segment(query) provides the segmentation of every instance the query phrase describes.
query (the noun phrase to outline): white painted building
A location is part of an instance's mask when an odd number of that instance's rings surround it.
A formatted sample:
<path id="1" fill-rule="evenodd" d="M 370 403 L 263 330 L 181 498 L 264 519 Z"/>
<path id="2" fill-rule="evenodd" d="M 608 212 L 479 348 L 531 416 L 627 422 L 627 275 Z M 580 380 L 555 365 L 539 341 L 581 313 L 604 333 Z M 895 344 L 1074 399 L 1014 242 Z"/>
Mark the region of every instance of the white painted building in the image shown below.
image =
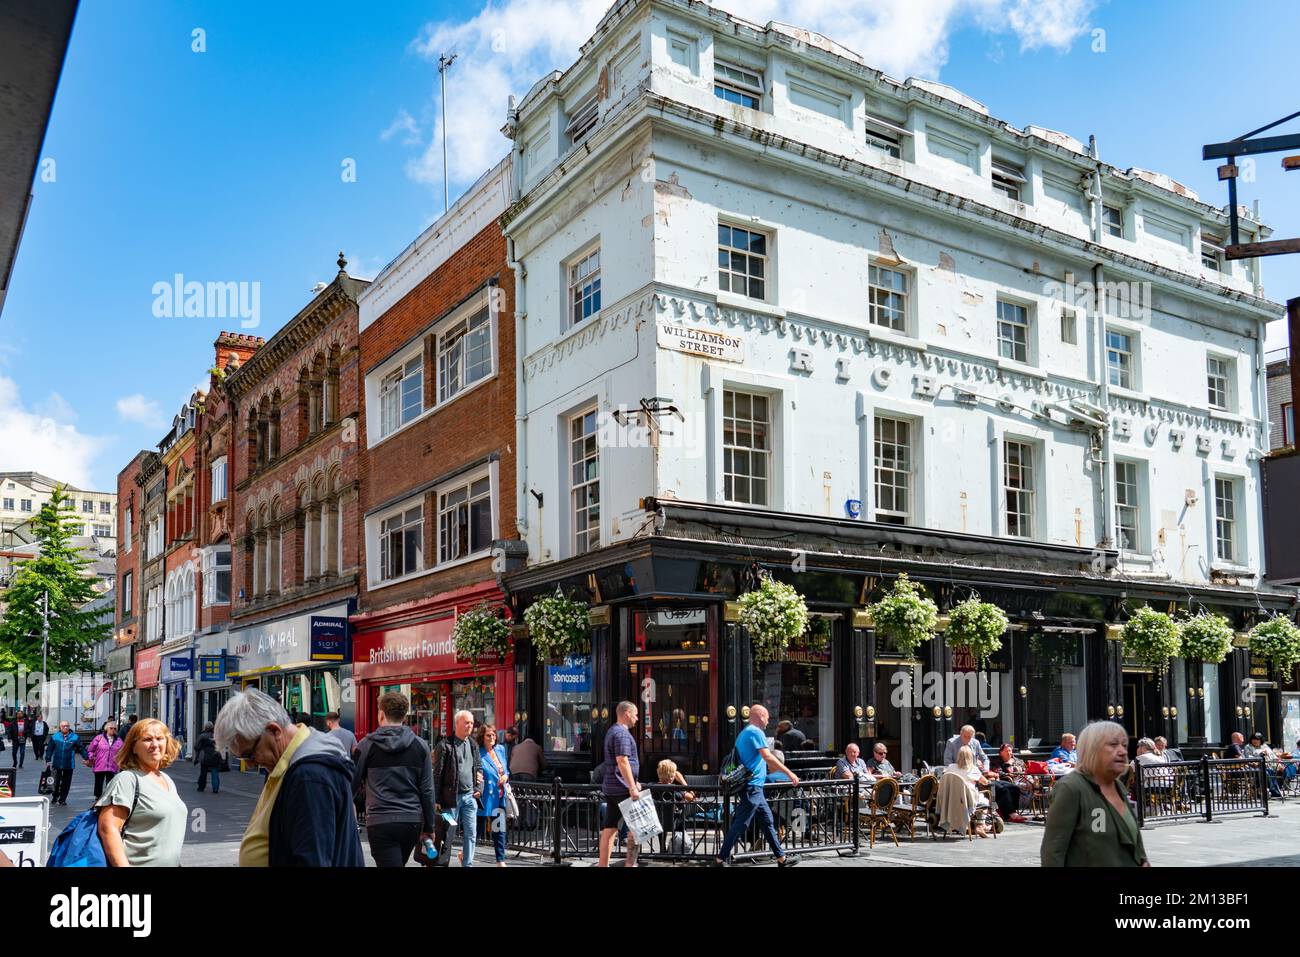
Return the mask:
<path id="1" fill-rule="evenodd" d="M 1164 175 L 1102 163 L 1095 146 L 1043 127 L 1014 128 L 962 93 L 934 82 L 890 79 L 829 39 L 781 24 L 753 25 L 710 6 L 678 0 L 627 0 L 611 8 L 570 69 L 544 77 L 508 115 L 515 199 L 502 218 L 517 279 L 519 534 L 528 544 L 528 569 L 506 576 L 517 610 L 560 586 L 601 607 L 593 633 L 593 705 L 642 691 L 642 761 L 669 756 L 704 771 L 724 756 L 748 701 L 762 700 L 821 749 L 875 736 L 911 762 L 935 758 L 945 736 L 972 719 L 989 739 L 1036 747 L 1096 717 L 1117 716 L 1141 733 L 1208 747 L 1235 728 L 1274 727 L 1277 697 L 1244 706 L 1231 689 L 1258 676 L 1243 649 L 1221 664 L 1178 660 L 1165 681 L 1125 656 L 1116 628 L 1140 605 L 1221 612 L 1241 631 L 1265 612 L 1289 610 L 1295 595 L 1262 585 L 1259 457 L 1269 446 L 1262 354 L 1265 325 L 1282 311 L 1264 296 L 1257 265 L 1222 260 L 1227 216 Z M 960 700 L 930 710 L 889 701 L 896 673 L 916 666 L 951 675 L 974 668 L 939 637 L 914 662 L 890 652 L 863 610 L 901 570 L 923 581 L 945 608 L 977 592 L 1008 609 L 1014 629 L 992 671 L 1003 673 L 1001 716 L 981 724 Z M 830 649 L 755 663 L 731 602 L 764 572 L 791 581 L 831 623 Z M 573 707 L 539 690 L 526 700 L 535 714 Z M 1243 243 L 1270 234 L 1243 210 Z M 693 704 L 649 709 L 656 696 Z"/>
<path id="2" fill-rule="evenodd" d="M 611 10 L 572 68 L 538 82 L 513 118 L 518 196 L 507 230 L 526 275 L 524 368 L 527 459 L 519 496 L 533 560 L 554 560 L 638 533 L 644 496 L 745 504 L 797 513 L 855 517 L 922 527 L 1077 545 L 1116 542 L 1109 515 L 1124 526 L 1123 570 L 1204 583 L 1216 574 L 1251 581 L 1261 569 L 1257 455 L 1268 447 L 1259 358 L 1265 324 L 1280 308 L 1262 297 L 1256 266 L 1221 260 L 1226 216 L 1162 174 L 1108 166 L 1067 135 L 1036 127 L 1016 130 L 961 93 L 934 82 L 887 78 L 830 40 L 776 24 L 758 28 L 710 7 L 671 2 L 623 3 Z M 652 396 L 669 397 L 685 417 L 654 459 L 648 448 L 601 451 L 596 518 L 571 480 L 576 430 L 600 425 L 575 418 L 593 408 L 602 415 Z M 1133 298 L 1113 303 L 1102 325 L 1085 299 L 1095 271 Z M 1109 427 L 1089 430 L 1071 403 Z M 542 515 L 524 489 L 546 491 Z M 720 335 L 733 344 L 702 355 Z M 1247 220 L 1247 238 L 1268 232 Z M 732 422 L 732 393 L 744 397 Z"/>

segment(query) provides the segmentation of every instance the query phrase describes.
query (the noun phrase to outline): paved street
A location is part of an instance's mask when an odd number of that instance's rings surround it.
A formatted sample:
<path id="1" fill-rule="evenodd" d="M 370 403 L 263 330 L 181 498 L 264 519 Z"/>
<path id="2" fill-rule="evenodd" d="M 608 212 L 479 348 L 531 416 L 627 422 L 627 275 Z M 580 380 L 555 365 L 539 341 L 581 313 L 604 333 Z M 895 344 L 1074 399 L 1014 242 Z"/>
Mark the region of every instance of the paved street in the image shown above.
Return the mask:
<path id="1" fill-rule="evenodd" d="M 1300 849 L 1295 845 L 1300 817 L 1300 800 L 1270 805 L 1275 816 L 1265 819 L 1255 815 L 1227 818 L 1211 823 L 1151 826 L 1143 832 L 1143 841 L 1155 866 L 1300 866 Z M 260 791 L 260 775 L 235 772 L 223 775 L 220 794 L 196 792 L 197 771 L 191 763 L 174 765 L 170 772 L 191 812 L 191 829 L 182 854 L 183 866 L 235 866 L 240 838 Z M 1037 866 L 1042 827 L 1038 825 L 1010 825 L 999 838 L 937 841 L 921 835 L 914 843 L 904 836 L 897 848 L 887 839 L 855 858 L 821 855 L 806 859 L 805 865 L 847 867 L 880 866 L 956 867 L 965 866 Z M 76 770 L 67 806 L 51 809 L 51 841 L 74 815 L 92 805 L 93 777 L 84 767 Z M 36 794 L 41 765 L 28 750 L 25 767 L 18 772 L 18 795 Z M 492 851 L 479 845 L 478 866 L 492 866 Z M 532 866 L 538 862 L 512 856 L 510 866 Z M 12 751 L 0 754 L 0 767 L 11 766 Z"/>

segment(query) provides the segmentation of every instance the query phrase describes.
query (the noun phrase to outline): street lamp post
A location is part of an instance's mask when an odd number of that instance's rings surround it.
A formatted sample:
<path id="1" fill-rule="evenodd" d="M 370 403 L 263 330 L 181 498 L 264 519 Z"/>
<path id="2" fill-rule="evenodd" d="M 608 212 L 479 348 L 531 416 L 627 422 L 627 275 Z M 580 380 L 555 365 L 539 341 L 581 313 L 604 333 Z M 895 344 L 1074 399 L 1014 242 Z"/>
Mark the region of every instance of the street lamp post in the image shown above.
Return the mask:
<path id="1" fill-rule="evenodd" d="M 447 165 L 447 122 L 446 99 L 446 73 L 459 54 L 452 53 L 449 57 L 446 53 L 439 56 L 439 69 L 441 89 L 442 113 L 442 137 L 444 176 L 444 214 L 449 208 L 449 177 Z"/>

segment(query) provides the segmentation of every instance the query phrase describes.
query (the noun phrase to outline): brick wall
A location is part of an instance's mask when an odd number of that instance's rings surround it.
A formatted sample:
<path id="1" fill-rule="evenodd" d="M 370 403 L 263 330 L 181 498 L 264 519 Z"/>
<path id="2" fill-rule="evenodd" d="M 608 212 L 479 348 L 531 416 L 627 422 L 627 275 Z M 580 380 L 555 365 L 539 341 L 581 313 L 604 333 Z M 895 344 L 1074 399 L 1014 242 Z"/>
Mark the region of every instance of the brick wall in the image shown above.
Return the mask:
<path id="1" fill-rule="evenodd" d="M 1270 427 L 1270 448 L 1275 450 L 1287 444 L 1295 445 L 1295 435 L 1289 435 L 1289 442 L 1284 442 L 1282 404 L 1292 402 L 1290 372 L 1290 361 L 1272 362 L 1267 368 L 1267 386 L 1268 412 Z"/>
<path id="2" fill-rule="evenodd" d="M 353 291 L 363 284 L 342 274 L 310 307 L 285 326 L 240 372 L 237 393 L 231 404 L 229 472 L 231 488 L 232 568 L 231 627 L 241 627 L 356 596 L 359 461 L 357 435 L 360 406 L 357 340 L 358 318 Z M 340 501 L 343 545 L 336 574 L 308 576 L 304 568 L 304 540 L 308 510 L 323 497 Z M 307 394 L 300 390 L 301 372 L 332 364 L 338 369 L 337 414 L 327 426 L 311 434 L 307 428 Z M 282 538 L 280 587 L 274 593 L 253 597 L 252 533 L 270 523 L 278 527 Z M 248 422 L 248 413 L 279 392 L 279 454 L 258 469 Z"/>
<path id="3" fill-rule="evenodd" d="M 361 454 L 361 521 L 365 512 L 464 466 L 493 455 L 497 456 L 497 538 L 515 539 L 515 426 L 514 273 L 506 264 L 506 243 L 496 222 L 474 237 L 360 334 L 361 378 L 406 344 L 428 335 L 432 327 L 491 280 L 496 280 L 496 376 L 462 397 L 455 398 L 397 434 Z M 369 592 L 367 587 L 364 528 L 361 537 L 359 600 L 361 611 L 374 611 L 493 578 L 489 557 Z M 426 566 L 437 558 L 436 502 L 431 491 L 425 494 L 424 553 Z M 425 408 L 436 400 L 436 350 L 431 342 L 425 348 Z M 367 446 L 363 420 L 361 447 Z"/>
<path id="4" fill-rule="evenodd" d="M 117 476 L 118 523 L 118 541 L 116 561 L 117 586 L 116 635 L 124 638 L 129 628 L 133 637 L 143 633 L 143 595 L 139 562 L 144 535 L 142 524 L 143 491 L 136 483 L 142 457 L 148 453 L 141 451 Z M 124 612 L 125 598 L 128 588 L 125 577 L 129 572 L 132 578 L 129 588 L 131 595 L 131 612 Z M 127 512 L 131 514 L 131 543 L 126 540 Z"/>

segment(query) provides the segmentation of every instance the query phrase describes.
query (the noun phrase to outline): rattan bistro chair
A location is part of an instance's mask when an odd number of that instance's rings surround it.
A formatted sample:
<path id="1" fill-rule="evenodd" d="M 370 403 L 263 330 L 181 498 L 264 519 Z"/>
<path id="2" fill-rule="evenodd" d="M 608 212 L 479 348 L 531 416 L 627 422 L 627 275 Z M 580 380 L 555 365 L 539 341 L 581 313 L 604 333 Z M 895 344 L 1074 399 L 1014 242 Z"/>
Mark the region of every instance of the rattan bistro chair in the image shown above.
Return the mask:
<path id="1" fill-rule="evenodd" d="M 868 806 L 862 813 L 869 830 L 869 845 L 874 848 L 874 841 L 877 831 L 887 831 L 892 835 L 896 846 L 900 846 L 894 823 L 894 815 L 900 809 L 895 804 L 899 795 L 899 784 L 895 778 L 879 778 L 874 784 Z"/>
<path id="2" fill-rule="evenodd" d="M 927 774 L 920 778 L 913 786 L 911 794 L 911 805 L 894 806 L 894 820 L 898 825 L 907 827 L 912 839 L 916 838 L 916 823 L 918 819 L 925 821 L 928 830 L 933 838 L 934 832 L 930 819 L 938 788 L 938 778 L 933 774 Z"/>

